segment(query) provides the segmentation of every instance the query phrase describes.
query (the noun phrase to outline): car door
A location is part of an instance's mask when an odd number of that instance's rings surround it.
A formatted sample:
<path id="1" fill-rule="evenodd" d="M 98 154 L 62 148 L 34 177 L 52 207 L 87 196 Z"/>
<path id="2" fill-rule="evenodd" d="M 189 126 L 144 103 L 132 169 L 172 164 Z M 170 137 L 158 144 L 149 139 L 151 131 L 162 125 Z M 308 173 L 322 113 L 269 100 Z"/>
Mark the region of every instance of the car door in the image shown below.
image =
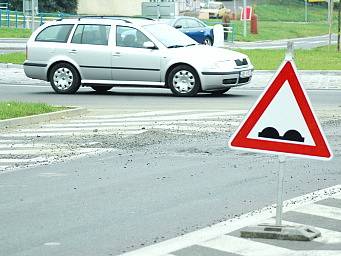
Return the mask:
<path id="1" fill-rule="evenodd" d="M 93 80 L 88 82 L 96 82 L 100 83 L 101 80 L 111 80 L 111 49 L 108 45 L 109 34 L 111 26 L 109 25 L 87 24 L 79 24 L 76 29 L 74 34 L 71 40 L 70 45 L 68 51 L 68 56 L 76 62 L 80 67 L 82 75 L 82 80 Z"/>
<path id="2" fill-rule="evenodd" d="M 204 43 L 205 35 L 205 31 L 203 26 L 201 23 L 194 19 L 187 19 L 187 25 L 186 32 L 184 32 L 196 41 L 202 44 Z"/>
<path id="3" fill-rule="evenodd" d="M 145 42 L 151 41 L 144 33 L 137 29 L 129 26 L 117 25 L 116 28 L 116 47 L 113 48 L 112 57 L 112 74 L 113 80 L 120 82 L 118 83 L 127 84 L 160 85 L 161 77 L 160 67 L 161 61 L 161 57 L 158 49 L 148 49 L 143 46 Z"/>

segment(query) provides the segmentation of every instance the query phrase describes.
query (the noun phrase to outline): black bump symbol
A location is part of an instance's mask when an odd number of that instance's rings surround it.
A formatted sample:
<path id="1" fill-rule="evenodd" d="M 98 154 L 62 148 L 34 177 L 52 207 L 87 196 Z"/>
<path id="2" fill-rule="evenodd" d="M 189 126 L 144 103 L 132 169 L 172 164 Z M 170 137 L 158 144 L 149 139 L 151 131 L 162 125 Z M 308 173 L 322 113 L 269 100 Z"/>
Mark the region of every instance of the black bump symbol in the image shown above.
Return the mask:
<path id="1" fill-rule="evenodd" d="M 286 132 L 283 136 L 280 136 L 278 131 L 274 128 L 272 127 L 268 127 L 264 129 L 260 132 L 258 133 L 258 137 L 275 139 L 293 141 L 300 142 L 304 142 L 305 139 L 302 136 L 298 131 L 294 130 L 290 130 Z"/>

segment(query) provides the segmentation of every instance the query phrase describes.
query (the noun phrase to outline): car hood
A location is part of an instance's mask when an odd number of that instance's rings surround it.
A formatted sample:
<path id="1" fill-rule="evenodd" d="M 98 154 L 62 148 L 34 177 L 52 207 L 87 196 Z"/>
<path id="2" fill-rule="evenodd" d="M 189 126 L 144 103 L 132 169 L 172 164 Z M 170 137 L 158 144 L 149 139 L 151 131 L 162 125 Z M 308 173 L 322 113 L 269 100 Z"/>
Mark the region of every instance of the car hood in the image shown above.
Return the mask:
<path id="1" fill-rule="evenodd" d="M 246 58 L 248 57 L 244 54 L 234 51 L 226 49 L 215 47 L 208 46 L 204 45 L 197 45 L 193 46 L 185 47 L 170 49 L 170 51 L 173 56 L 176 55 L 187 58 L 200 60 L 203 61 L 223 61 L 241 59 Z"/>

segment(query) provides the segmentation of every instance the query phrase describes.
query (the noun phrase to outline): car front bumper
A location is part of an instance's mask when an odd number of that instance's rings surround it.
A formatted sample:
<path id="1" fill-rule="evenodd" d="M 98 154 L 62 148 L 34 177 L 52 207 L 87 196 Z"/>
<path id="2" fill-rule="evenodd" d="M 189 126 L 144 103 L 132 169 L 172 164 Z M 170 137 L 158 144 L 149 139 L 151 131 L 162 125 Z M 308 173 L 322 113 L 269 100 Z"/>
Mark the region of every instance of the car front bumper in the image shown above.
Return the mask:
<path id="1" fill-rule="evenodd" d="M 227 88 L 235 87 L 244 85 L 250 83 L 250 82 L 252 78 L 253 68 L 252 69 L 248 68 L 249 69 L 243 69 L 230 72 L 215 72 L 213 71 L 201 72 L 201 80 L 202 90 L 205 91 L 212 91 Z"/>

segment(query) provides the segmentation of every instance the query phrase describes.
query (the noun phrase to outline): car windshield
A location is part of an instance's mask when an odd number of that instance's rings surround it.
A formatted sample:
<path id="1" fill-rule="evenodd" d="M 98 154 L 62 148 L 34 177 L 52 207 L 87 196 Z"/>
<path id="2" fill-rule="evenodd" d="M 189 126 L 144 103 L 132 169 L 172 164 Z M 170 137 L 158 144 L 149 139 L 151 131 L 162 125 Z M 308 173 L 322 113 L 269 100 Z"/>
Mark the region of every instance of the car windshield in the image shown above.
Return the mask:
<path id="1" fill-rule="evenodd" d="M 198 43 L 186 35 L 174 28 L 168 25 L 164 24 L 153 24 L 151 25 L 147 25 L 143 27 L 149 32 L 164 45 L 169 48 L 175 48 L 193 45 Z"/>
<path id="2" fill-rule="evenodd" d="M 208 9 L 220 9 L 222 6 L 222 4 L 220 3 L 209 3 L 208 5 Z"/>

